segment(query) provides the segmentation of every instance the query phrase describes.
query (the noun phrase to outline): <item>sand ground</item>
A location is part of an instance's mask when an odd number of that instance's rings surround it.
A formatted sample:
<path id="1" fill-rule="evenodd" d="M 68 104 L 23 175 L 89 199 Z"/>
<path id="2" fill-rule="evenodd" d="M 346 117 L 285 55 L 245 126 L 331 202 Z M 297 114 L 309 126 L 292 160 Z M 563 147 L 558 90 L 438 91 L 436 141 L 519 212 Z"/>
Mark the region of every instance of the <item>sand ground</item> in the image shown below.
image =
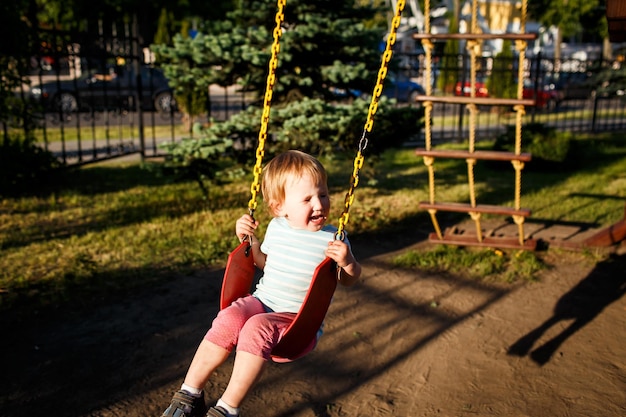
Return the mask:
<path id="1" fill-rule="evenodd" d="M 355 287 L 338 289 L 326 321 L 326 332 L 315 352 L 291 364 L 271 364 L 242 407 L 242 417 L 437 416 L 576 417 L 623 417 L 626 413 L 626 255 L 620 254 L 596 265 L 577 252 L 557 251 L 547 257 L 553 268 L 543 271 L 538 282 L 505 283 L 473 280 L 396 268 L 390 263 L 393 256 L 426 243 L 402 242 L 396 238 L 372 239 L 353 243 L 365 269 L 361 280 Z M 160 416 L 181 383 L 193 353 L 216 311 L 222 269 L 171 278 L 167 283 L 85 309 L 33 313 L 17 318 L 7 314 L 0 318 L 2 355 L 0 417 L 39 416 L 106 417 Z M 226 385 L 233 360 L 221 367 L 206 388 L 207 401 L 214 402 Z"/>

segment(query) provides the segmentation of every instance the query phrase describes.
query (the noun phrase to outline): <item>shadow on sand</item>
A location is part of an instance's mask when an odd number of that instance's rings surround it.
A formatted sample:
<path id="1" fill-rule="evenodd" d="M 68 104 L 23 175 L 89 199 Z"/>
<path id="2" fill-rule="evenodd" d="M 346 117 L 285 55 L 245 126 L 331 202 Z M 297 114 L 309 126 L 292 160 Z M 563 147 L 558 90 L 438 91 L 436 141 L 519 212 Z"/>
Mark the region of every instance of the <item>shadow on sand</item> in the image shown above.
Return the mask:
<path id="1" fill-rule="evenodd" d="M 615 255 L 597 264 L 590 274 L 559 299 L 554 309 L 553 316 L 536 328 L 516 341 L 508 350 L 509 355 L 525 356 L 528 354 L 533 361 L 540 365 L 546 364 L 565 340 L 589 323 L 609 305 L 622 297 L 626 291 L 626 275 L 623 269 L 626 259 L 624 255 L 619 256 Z M 573 320 L 573 322 L 560 333 L 542 345 L 531 351 L 533 347 L 542 336 L 551 328 L 563 320 Z"/>

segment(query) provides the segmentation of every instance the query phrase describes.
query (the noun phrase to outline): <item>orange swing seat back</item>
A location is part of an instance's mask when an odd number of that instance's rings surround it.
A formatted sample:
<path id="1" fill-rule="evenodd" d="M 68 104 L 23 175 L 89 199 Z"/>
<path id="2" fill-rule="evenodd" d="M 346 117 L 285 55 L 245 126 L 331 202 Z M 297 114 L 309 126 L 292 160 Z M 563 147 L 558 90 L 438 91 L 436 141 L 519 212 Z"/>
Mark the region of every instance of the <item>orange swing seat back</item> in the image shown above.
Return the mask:
<path id="1" fill-rule="evenodd" d="M 323 322 L 333 297 L 337 284 L 337 266 L 330 258 L 326 258 L 316 268 L 308 291 L 304 301 L 294 320 L 272 352 L 272 361 L 277 362 L 288 362 L 300 358 L 312 350 L 316 343 L 317 333 Z M 221 290 L 220 309 L 224 309 L 237 299 L 250 294 L 256 270 L 248 241 L 244 241 L 229 255 Z"/>

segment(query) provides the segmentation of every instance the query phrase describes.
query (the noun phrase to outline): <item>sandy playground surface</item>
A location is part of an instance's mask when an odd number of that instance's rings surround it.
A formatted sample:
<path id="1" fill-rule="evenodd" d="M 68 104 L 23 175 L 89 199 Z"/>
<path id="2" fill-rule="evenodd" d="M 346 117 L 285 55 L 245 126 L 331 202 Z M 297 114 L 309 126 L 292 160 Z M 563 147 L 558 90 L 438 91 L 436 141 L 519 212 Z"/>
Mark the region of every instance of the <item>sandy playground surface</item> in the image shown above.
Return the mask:
<path id="1" fill-rule="evenodd" d="M 432 275 L 391 267 L 392 256 L 426 243 L 403 241 L 395 237 L 353 240 L 355 251 L 365 267 L 361 283 L 351 288 L 339 288 L 327 318 L 326 333 L 315 352 L 292 364 L 272 364 L 242 407 L 242 417 L 312 416 L 446 416 L 567 417 L 582 416 L 622 417 L 626 415 L 626 274 L 626 254 L 594 266 L 574 251 L 555 253 L 549 261 L 555 266 L 542 272 L 540 282 L 508 284 L 463 279 L 447 275 Z M 0 417 L 73 416 L 113 417 L 161 416 L 173 393 L 179 387 L 197 345 L 216 312 L 222 270 L 214 270 L 171 279 L 168 283 L 86 310 L 36 314 L 18 319 L 7 314 L 0 318 L 2 359 L 0 386 Z M 207 401 L 213 403 L 224 389 L 233 363 L 229 360 L 206 387 Z"/>

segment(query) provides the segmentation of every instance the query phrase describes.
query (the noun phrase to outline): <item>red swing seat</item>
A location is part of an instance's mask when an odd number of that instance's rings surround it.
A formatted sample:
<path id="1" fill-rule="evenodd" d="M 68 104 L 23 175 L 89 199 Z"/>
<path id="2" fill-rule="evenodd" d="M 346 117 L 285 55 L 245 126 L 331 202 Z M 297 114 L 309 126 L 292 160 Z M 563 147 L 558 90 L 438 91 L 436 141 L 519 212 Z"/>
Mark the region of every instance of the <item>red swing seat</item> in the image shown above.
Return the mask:
<path id="1" fill-rule="evenodd" d="M 337 285 L 337 270 L 336 265 L 330 258 L 326 258 L 316 267 L 309 289 L 302 305 L 294 320 L 288 328 L 279 342 L 272 351 L 272 361 L 277 362 L 288 362 L 300 358 L 310 351 L 315 347 L 317 333 L 323 322 L 329 307 Z M 220 303 L 220 309 L 224 309 L 237 299 L 250 293 L 256 270 L 248 241 L 244 241 L 229 255 L 222 285 Z"/>

